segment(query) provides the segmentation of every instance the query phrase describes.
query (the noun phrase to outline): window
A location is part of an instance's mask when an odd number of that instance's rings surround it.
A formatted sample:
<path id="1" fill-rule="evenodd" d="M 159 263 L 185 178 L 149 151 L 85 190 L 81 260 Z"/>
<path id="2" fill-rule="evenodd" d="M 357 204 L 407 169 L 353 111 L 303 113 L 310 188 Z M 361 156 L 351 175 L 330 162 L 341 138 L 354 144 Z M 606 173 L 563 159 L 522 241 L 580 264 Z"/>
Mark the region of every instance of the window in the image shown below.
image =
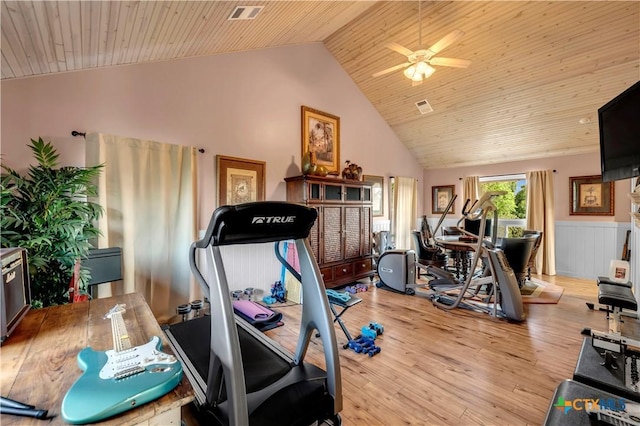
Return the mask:
<path id="1" fill-rule="evenodd" d="M 493 201 L 497 208 L 498 214 L 498 226 L 497 237 L 515 237 L 522 236 L 526 225 L 526 198 L 527 192 L 526 183 L 526 176 L 523 174 L 516 174 L 512 175 L 507 175 L 484 177 L 479 177 L 480 187 L 480 192 L 483 193 L 490 191 L 507 191 L 507 193 L 494 199 Z"/>

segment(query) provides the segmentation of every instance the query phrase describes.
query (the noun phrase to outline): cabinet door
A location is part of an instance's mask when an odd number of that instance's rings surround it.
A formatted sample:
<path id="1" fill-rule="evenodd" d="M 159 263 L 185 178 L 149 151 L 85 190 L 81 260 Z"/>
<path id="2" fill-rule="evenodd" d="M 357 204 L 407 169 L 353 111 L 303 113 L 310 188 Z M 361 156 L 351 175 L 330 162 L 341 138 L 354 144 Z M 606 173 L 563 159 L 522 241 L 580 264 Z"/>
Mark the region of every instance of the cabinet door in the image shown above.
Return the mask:
<path id="1" fill-rule="evenodd" d="M 309 235 L 309 241 L 314 257 L 318 263 L 321 263 L 320 238 L 320 234 L 322 215 L 322 207 L 315 207 L 318 212 L 318 216 L 311 229 Z"/>
<path id="2" fill-rule="evenodd" d="M 362 222 L 363 231 L 362 232 L 362 255 L 365 256 L 372 254 L 372 207 L 363 207 Z"/>
<path id="3" fill-rule="evenodd" d="M 344 188 L 344 201 L 351 202 L 362 202 L 362 187 L 360 186 L 353 186 L 345 185 Z"/>
<path id="4" fill-rule="evenodd" d="M 344 229 L 345 239 L 345 259 L 355 258 L 361 256 L 362 220 L 362 207 L 354 206 L 346 206 L 344 209 L 344 219 L 345 225 Z"/>
<path id="5" fill-rule="evenodd" d="M 343 197 L 343 189 L 342 185 L 336 184 L 329 184 L 325 183 L 323 186 L 324 197 L 323 195 L 324 202 L 325 201 L 341 202 Z"/>
<path id="6" fill-rule="evenodd" d="M 323 211 L 322 225 L 323 233 L 323 263 L 329 263 L 343 260 L 344 256 L 342 236 L 343 234 L 343 226 L 342 207 L 338 206 L 324 206 Z"/>

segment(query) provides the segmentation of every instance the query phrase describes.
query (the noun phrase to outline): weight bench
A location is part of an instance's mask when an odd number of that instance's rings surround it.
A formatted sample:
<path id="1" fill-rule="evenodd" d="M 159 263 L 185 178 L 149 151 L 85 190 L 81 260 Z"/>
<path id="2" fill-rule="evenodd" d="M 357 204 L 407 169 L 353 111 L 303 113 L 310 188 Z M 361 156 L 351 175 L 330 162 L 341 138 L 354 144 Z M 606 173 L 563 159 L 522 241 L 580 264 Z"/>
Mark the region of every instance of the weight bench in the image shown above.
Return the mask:
<path id="1" fill-rule="evenodd" d="M 637 318 L 637 310 L 638 308 L 636 299 L 632 291 L 632 282 L 620 283 L 616 282 L 604 277 L 598 277 L 597 281 L 598 287 L 598 303 L 607 307 L 599 309 L 606 311 L 609 324 L 609 333 L 621 334 L 622 315 Z"/>
<path id="2" fill-rule="evenodd" d="M 343 346 L 344 350 L 349 347 L 349 341 L 353 340 L 352 336 L 342 320 L 341 317 L 348 309 L 362 302 L 361 298 L 357 296 L 346 293 L 344 294 L 351 297 L 348 298 L 336 297 L 332 290 L 327 290 L 327 297 L 329 302 L 329 306 L 334 316 L 334 322 L 338 323 L 347 338 L 347 342 Z M 336 307 L 341 308 L 340 312 L 337 311 Z"/>
<path id="3" fill-rule="evenodd" d="M 614 353 L 624 353 L 627 346 L 631 346 L 638 347 L 639 342 L 633 339 L 623 336 L 621 331 L 622 319 L 622 315 L 637 318 L 637 302 L 632 291 L 632 286 L 631 282 L 619 283 L 611 280 L 605 277 L 598 277 L 597 281 L 598 285 L 598 302 L 607 307 L 598 309 L 607 312 L 608 328 L 608 332 L 593 330 L 587 328 L 583 329 L 582 334 L 592 337 L 592 346 L 597 349 L 603 350 L 604 360 L 603 364 L 609 369 L 616 369 L 614 361 L 615 358 Z M 591 310 L 594 305 L 587 304 Z"/>

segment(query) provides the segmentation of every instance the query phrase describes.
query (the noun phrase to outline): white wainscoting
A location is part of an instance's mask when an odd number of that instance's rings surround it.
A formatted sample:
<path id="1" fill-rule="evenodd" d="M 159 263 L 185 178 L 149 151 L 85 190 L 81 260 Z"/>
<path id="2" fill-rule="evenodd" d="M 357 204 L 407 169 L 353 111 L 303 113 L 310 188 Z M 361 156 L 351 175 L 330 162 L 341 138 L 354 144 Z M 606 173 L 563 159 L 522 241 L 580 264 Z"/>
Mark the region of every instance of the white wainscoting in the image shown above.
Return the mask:
<path id="1" fill-rule="evenodd" d="M 222 246 L 221 251 L 226 277 L 230 291 L 237 290 L 243 290 L 252 286 L 256 291 L 257 298 L 261 300 L 263 296 L 271 294 L 271 286 L 281 279 L 281 264 L 275 256 L 274 243 L 262 243 L 260 244 L 246 244 L 226 246 Z M 206 280 L 211 283 L 213 270 L 208 264 L 204 255 L 204 250 L 199 250 L 198 263 L 201 267 L 201 271 Z M 280 245 L 281 251 L 285 243 L 281 241 Z"/>
<path id="2" fill-rule="evenodd" d="M 608 222 L 556 222 L 556 274 L 565 276 L 588 279 L 594 279 L 598 276 L 609 276 L 610 260 L 620 259 L 626 236 L 626 231 L 630 229 L 630 223 Z"/>
<path id="3" fill-rule="evenodd" d="M 389 231 L 390 231 L 390 220 L 384 219 L 374 219 L 372 222 L 372 232 Z"/>

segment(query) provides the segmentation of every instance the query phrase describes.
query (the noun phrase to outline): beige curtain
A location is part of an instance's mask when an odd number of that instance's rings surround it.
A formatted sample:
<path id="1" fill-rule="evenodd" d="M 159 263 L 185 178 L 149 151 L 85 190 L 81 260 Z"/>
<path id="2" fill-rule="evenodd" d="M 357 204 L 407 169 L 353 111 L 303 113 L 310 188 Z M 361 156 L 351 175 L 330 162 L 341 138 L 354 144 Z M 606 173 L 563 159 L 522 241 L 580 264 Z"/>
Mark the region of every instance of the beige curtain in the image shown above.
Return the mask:
<path id="1" fill-rule="evenodd" d="M 536 256 L 535 267 L 536 272 L 551 275 L 556 275 L 555 260 L 555 235 L 553 173 L 552 169 L 542 171 L 534 171 L 526 173 L 527 181 L 527 229 L 541 231 L 543 232 L 543 240 Z"/>
<path id="2" fill-rule="evenodd" d="M 463 206 L 466 200 L 470 200 L 469 206 L 476 200 L 478 200 L 480 196 L 480 185 L 478 176 L 469 176 L 463 178 Z"/>
<path id="3" fill-rule="evenodd" d="M 196 148 L 95 133 L 87 135 L 87 165 L 105 164 L 98 183 L 98 201 L 106 212 L 98 224 L 102 232 L 98 247 L 122 247 L 123 257 L 123 281 L 98 286 L 98 297 L 135 292 L 142 294 L 160 323 L 164 322 L 174 315 L 177 306 L 200 297 L 200 292 L 192 278 L 188 262 L 189 246 L 197 237 L 197 210 L 196 205 L 197 175 Z"/>
<path id="4" fill-rule="evenodd" d="M 415 227 L 415 223 L 417 216 L 417 182 L 415 179 L 406 177 L 395 177 L 393 197 L 394 215 L 393 220 L 394 226 L 393 230 L 395 237 L 395 245 L 396 249 L 412 249 L 412 243 L 411 232 Z"/>

